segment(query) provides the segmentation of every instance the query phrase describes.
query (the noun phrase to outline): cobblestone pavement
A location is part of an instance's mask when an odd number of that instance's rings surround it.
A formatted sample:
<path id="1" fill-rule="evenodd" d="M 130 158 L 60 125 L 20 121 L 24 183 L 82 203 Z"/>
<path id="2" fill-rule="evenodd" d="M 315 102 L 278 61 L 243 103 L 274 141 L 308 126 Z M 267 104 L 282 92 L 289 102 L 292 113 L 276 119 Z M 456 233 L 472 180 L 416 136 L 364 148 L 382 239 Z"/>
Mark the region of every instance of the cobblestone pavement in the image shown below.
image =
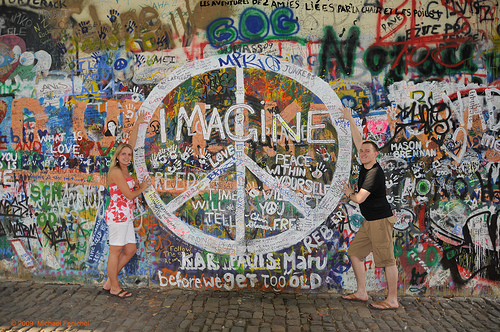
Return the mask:
<path id="1" fill-rule="evenodd" d="M 379 311 L 368 308 L 366 303 L 345 301 L 336 293 L 271 293 L 242 291 L 220 292 L 212 291 L 200 292 L 175 289 L 143 288 L 132 289 L 132 298 L 120 299 L 96 287 L 76 285 L 66 285 L 0 280 L 0 331 L 289 331 L 403 331 L 500 331 L 500 299 L 476 298 L 412 297 L 400 297 L 400 309 L 389 311 Z M 380 298 L 376 297 L 369 302 Z"/>

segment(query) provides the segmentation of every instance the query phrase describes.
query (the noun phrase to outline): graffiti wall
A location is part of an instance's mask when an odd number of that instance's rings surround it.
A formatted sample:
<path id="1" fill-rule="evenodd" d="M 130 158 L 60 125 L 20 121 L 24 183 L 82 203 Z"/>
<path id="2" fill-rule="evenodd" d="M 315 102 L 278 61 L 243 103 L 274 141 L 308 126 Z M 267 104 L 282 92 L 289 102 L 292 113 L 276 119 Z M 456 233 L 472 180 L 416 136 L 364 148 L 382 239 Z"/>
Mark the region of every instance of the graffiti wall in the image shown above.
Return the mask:
<path id="1" fill-rule="evenodd" d="M 109 195 L 106 175 L 115 146 L 128 140 L 137 112 L 144 112 L 147 123 L 141 124 L 133 162 L 137 178 L 151 177 L 153 184 L 136 203 L 135 226 L 138 251 L 119 276 L 124 284 L 201 290 L 338 291 L 355 289 L 355 278 L 346 252 L 363 219 L 358 206 L 345 198 L 340 190 L 342 181 L 356 183 L 360 165 L 352 142 L 348 120 L 343 119 L 340 107 L 349 106 L 363 135 L 381 146 L 379 162 L 385 170 L 388 198 L 397 219 L 393 236 L 399 274 L 399 294 L 419 295 L 444 294 L 497 297 L 500 293 L 500 10 L 497 0 L 446 0 L 342 1 L 338 0 L 294 1 L 241 0 L 236 1 L 2 0 L 0 10 L 0 277 L 97 284 L 106 279 L 108 229 L 103 217 Z M 365 263 L 369 291 L 382 289 L 386 282 L 383 271 L 375 267 L 370 254 Z"/>

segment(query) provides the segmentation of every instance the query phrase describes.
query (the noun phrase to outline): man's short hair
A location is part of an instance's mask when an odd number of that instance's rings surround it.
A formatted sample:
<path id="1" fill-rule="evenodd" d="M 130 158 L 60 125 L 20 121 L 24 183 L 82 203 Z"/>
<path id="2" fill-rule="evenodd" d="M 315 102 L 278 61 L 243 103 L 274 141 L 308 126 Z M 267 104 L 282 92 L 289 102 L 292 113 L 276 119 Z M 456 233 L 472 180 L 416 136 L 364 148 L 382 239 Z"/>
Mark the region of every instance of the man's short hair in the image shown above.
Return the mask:
<path id="1" fill-rule="evenodd" d="M 377 144 L 375 142 L 367 140 L 368 141 L 365 141 L 361 144 L 369 144 L 373 146 L 376 152 L 379 152 L 379 148 Z"/>

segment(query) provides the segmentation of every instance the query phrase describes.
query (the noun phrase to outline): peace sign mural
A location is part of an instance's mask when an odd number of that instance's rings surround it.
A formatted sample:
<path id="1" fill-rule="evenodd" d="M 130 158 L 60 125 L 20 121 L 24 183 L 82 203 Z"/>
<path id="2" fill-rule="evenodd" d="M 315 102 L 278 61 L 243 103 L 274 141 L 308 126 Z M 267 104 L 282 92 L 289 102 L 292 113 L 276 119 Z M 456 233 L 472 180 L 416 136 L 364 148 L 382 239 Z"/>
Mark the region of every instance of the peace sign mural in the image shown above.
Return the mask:
<path id="1" fill-rule="evenodd" d="M 278 251 L 301 241 L 322 223 L 334 209 L 341 198 L 340 183 L 348 179 L 351 165 L 351 138 L 349 129 L 344 120 L 339 120 L 341 103 L 338 97 L 328 84 L 308 71 L 271 56 L 235 53 L 228 55 L 212 57 L 190 63 L 174 71 L 153 89 L 141 107 L 149 124 L 141 124 L 134 162 L 138 177 L 153 176 L 155 185 L 145 192 L 146 201 L 157 217 L 168 229 L 188 243 L 207 251 L 232 255 L 259 254 Z"/>

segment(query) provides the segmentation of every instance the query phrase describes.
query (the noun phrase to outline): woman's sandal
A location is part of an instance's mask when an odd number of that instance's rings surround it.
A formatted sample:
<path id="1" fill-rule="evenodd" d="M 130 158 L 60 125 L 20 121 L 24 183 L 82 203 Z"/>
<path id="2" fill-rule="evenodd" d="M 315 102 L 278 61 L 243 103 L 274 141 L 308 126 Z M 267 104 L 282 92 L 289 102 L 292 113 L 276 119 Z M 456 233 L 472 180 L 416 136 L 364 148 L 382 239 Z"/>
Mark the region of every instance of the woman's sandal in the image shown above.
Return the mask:
<path id="1" fill-rule="evenodd" d="M 120 298 L 127 298 L 132 296 L 132 293 L 129 292 L 123 289 L 122 289 L 116 294 L 114 294 L 110 292 L 110 295 L 116 296 Z"/>

